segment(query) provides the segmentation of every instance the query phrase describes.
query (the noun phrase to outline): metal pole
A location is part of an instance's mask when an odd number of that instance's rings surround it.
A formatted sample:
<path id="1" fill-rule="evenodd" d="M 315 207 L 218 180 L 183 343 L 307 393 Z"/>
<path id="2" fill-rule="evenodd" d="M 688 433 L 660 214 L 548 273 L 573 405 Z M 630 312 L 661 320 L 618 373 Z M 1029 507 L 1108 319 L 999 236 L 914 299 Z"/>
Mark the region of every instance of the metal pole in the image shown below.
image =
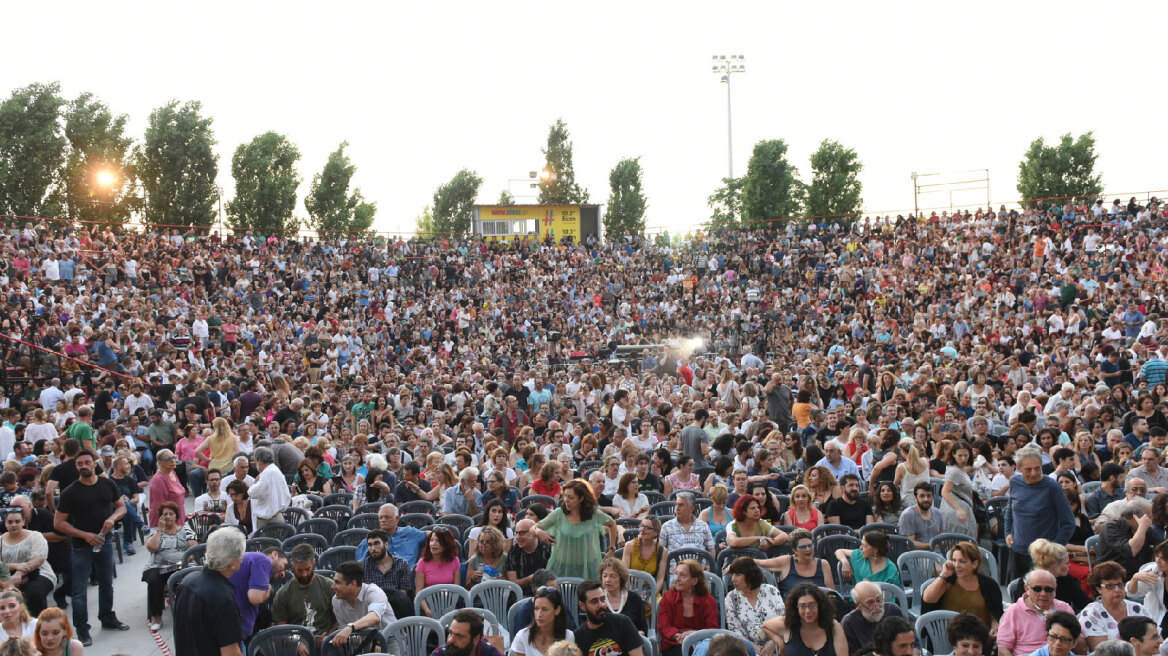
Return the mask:
<path id="1" fill-rule="evenodd" d="M 990 179 L 988 167 L 986 170 L 985 168 L 986 178 L 987 204 L 987 212 L 992 212 L 992 202 L 990 190 Z"/>
<path id="2" fill-rule="evenodd" d="M 726 68 L 727 98 L 727 103 L 728 107 L 727 114 L 728 142 L 728 178 L 733 179 L 732 145 L 732 116 L 731 93 L 731 68 L 728 62 Z"/>

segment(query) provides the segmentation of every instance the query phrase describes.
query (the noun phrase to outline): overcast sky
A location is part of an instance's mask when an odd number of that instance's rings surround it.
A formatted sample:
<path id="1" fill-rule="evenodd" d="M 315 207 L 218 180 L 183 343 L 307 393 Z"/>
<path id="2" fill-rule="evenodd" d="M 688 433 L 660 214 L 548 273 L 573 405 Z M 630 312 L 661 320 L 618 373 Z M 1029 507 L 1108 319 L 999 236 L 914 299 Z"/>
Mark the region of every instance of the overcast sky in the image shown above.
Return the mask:
<path id="1" fill-rule="evenodd" d="M 381 3 L 263 2 L 136 3 L 114 1 L 4 3 L 5 62 L 0 68 L 0 93 L 34 82 L 59 80 L 66 98 L 88 90 L 130 119 L 130 133 L 140 139 L 150 111 L 172 99 L 202 101 L 218 139 L 220 182 L 231 196 L 230 157 L 238 145 L 270 129 L 286 135 L 302 150 L 299 216 L 311 177 L 343 139 L 358 170 L 355 181 L 378 206 L 376 229 L 409 230 L 436 187 L 467 166 L 484 178 L 479 202 L 492 203 L 509 184 L 520 202 L 535 202 L 525 178 L 541 165 L 548 126 L 562 116 L 573 136 L 577 177 L 596 203 L 607 202 L 609 169 L 623 156 L 642 157 L 650 225 L 690 231 L 710 216 L 705 200 L 727 173 L 726 88 L 711 71 L 711 55 L 745 54 L 748 71 L 733 80 L 734 172 L 744 174 L 753 143 L 782 137 L 807 181 L 810 155 L 825 137 L 856 149 L 862 159 L 865 208 L 871 212 L 912 210 L 912 172 L 951 172 L 950 180 L 970 179 L 957 171 L 988 168 L 993 204 L 1015 201 L 1017 166 L 1031 139 L 1095 130 L 1106 193 L 1123 194 L 1168 188 L 1165 53 L 1168 2 L 800 2 L 395 2 Z M 955 193 L 956 205 L 985 205 L 985 190 Z M 948 194 L 921 197 L 921 207 L 949 206 Z"/>

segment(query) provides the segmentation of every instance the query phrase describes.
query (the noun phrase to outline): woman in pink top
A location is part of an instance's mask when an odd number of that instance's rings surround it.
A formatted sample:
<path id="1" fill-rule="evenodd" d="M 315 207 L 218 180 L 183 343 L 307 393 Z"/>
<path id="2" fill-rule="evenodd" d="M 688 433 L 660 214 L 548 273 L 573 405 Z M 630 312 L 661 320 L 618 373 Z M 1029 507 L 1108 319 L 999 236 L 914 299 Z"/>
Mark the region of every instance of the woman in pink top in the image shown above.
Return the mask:
<path id="1" fill-rule="evenodd" d="M 436 527 L 429 535 L 415 570 L 416 590 L 420 591 L 429 586 L 443 584 L 461 585 L 461 567 L 458 548 L 453 535 L 447 527 Z M 434 615 L 424 599 L 422 605 L 423 613 L 430 618 Z"/>
<path id="2" fill-rule="evenodd" d="M 157 458 L 158 470 L 151 480 L 149 486 L 149 508 L 148 523 L 150 527 L 157 527 L 159 510 L 163 503 L 169 501 L 177 504 L 179 515 L 176 522 L 181 525 L 186 521 L 184 503 L 186 490 L 174 472 L 177 463 L 175 453 L 167 449 L 158 451 Z"/>

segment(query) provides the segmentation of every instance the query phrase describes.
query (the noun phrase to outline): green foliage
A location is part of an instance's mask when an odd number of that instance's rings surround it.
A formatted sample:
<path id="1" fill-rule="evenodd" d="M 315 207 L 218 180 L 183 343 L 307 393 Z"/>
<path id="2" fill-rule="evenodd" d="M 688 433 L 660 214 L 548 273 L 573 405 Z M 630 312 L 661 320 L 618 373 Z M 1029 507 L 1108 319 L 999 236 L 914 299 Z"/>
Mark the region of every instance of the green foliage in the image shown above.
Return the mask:
<path id="1" fill-rule="evenodd" d="M 267 132 L 238 147 L 232 159 L 232 174 L 235 181 L 235 197 L 227 205 L 228 219 L 232 228 L 256 230 L 262 234 L 299 227 L 293 215 L 296 203 L 296 192 L 300 179 L 295 167 L 301 153 L 285 136 L 272 132 Z"/>
<path id="2" fill-rule="evenodd" d="M 499 198 L 497 202 L 498 205 L 515 205 L 515 198 L 508 188 L 501 191 Z"/>
<path id="3" fill-rule="evenodd" d="M 556 123 L 550 127 L 546 146 L 542 151 L 546 159 L 545 168 L 552 172 L 552 179 L 541 184 L 538 199 L 539 204 L 575 204 L 588 203 L 589 193 L 576 183 L 573 164 L 573 147 L 568 129 L 562 119 L 557 119 Z"/>
<path id="4" fill-rule="evenodd" d="M 1095 173 L 1096 156 L 1093 132 L 1086 132 L 1074 140 L 1069 132 L 1062 136 L 1058 145 L 1048 147 L 1041 137 L 1032 142 L 1019 166 L 1017 189 L 1023 199 L 1059 199 L 1041 203 L 1060 202 L 1067 198 L 1094 200 L 1102 191 L 1101 175 Z"/>
<path id="5" fill-rule="evenodd" d="M 147 221 L 155 223 L 208 227 L 215 223 L 217 197 L 215 180 L 218 172 L 218 161 L 213 149 L 216 143 L 212 129 L 212 119 L 201 115 L 201 102 L 191 101 L 181 104 L 176 100 L 151 112 L 143 146 L 135 153 L 135 166 L 145 192 Z"/>
<path id="6" fill-rule="evenodd" d="M 473 209 L 482 180 L 474 171 L 462 169 L 449 182 L 439 187 L 435 192 L 433 198 L 433 222 L 435 231 L 441 233 L 467 233 L 471 228 Z"/>
<path id="7" fill-rule="evenodd" d="M 604 225 L 606 232 L 614 233 L 617 237 L 627 235 L 633 232 L 643 232 L 645 225 L 644 215 L 647 205 L 647 201 L 642 189 L 643 172 L 638 158 L 621 159 L 609 174 L 610 192 L 607 210 L 604 217 Z"/>
<path id="8" fill-rule="evenodd" d="M 745 221 L 756 221 L 795 217 L 801 214 L 806 189 L 798 176 L 798 171 L 787 159 L 787 145 L 782 139 L 760 141 L 755 145 L 743 182 L 741 194 L 742 216 Z M 765 227 L 769 223 L 756 223 Z"/>
<path id="9" fill-rule="evenodd" d="M 67 142 L 62 133 L 60 118 L 65 101 L 60 95 L 60 84 L 56 82 L 49 84 L 35 84 L 15 90 L 9 98 L 0 104 L 0 214 L 57 217 L 63 208 L 63 195 L 59 184 L 62 166 L 65 160 Z"/>
<path id="10" fill-rule="evenodd" d="M 116 225 L 123 224 L 129 220 L 134 209 L 141 206 L 140 197 L 134 194 L 133 169 L 129 164 L 130 150 L 133 140 L 124 134 L 128 117 L 124 113 L 114 116 L 107 105 L 86 91 L 68 105 L 65 116 L 65 135 L 70 147 L 63 173 L 66 206 L 69 218 L 76 220 L 105 222 Z M 112 185 L 101 185 L 98 180 L 98 172 L 108 172 L 112 177 Z"/>
<path id="11" fill-rule="evenodd" d="M 856 152 L 832 140 L 824 140 L 817 151 L 811 157 L 812 182 L 808 187 L 806 213 L 814 217 L 826 217 L 829 222 L 852 223 L 862 206 L 862 184 L 857 177 L 863 167 Z"/>
<path id="12" fill-rule="evenodd" d="M 435 228 L 433 216 L 430 205 L 426 205 L 420 214 L 415 218 L 415 237 L 424 240 L 429 240 L 439 236 L 435 234 Z"/>
<path id="13" fill-rule="evenodd" d="M 744 178 L 722 178 L 723 185 L 707 198 L 707 204 L 712 210 L 712 214 L 707 225 L 712 229 L 736 227 L 740 225 L 742 215 L 741 194 Z"/>
<path id="14" fill-rule="evenodd" d="M 349 194 L 349 186 L 356 168 L 343 150 L 349 145 L 347 141 L 342 143 L 337 150 L 330 154 L 322 172 L 314 175 L 309 192 L 304 202 L 310 217 L 309 225 L 319 231 L 365 231 L 371 227 L 376 211 L 376 204 L 365 202 L 359 187 Z"/>

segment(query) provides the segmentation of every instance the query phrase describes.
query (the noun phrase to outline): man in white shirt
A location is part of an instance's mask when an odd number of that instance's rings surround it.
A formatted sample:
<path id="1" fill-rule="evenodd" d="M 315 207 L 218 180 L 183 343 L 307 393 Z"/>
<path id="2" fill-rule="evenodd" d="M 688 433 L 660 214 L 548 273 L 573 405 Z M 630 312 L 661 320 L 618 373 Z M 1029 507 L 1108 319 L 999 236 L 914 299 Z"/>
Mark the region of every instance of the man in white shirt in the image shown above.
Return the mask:
<path id="1" fill-rule="evenodd" d="M 286 522 L 281 512 L 291 504 L 291 496 L 289 487 L 279 467 L 275 466 L 275 455 L 271 447 L 256 447 L 254 454 L 259 472 L 255 484 L 248 489 L 255 518 L 255 527 L 260 528 L 269 524 Z"/>
<path id="2" fill-rule="evenodd" d="M 224 490 L 233 480 L 240 480 L 246 483 L 249 488 L 255 484 L 255 480 L 252 476 L 248 475 L 249 467 L 249 461 L 247 457 L 243 456 L 238 456 L 233 463 L 233 471 L 222 479 L 221 486 Z"/>
<path id="3" fill-rule="evenodd" d="M 205 479 L 207 492 L 195 499 L 195 512 L 206 513 L 214 513 L 224 517 L 226 513 L 227 505 L 230 500 L 227 494 L 221 492 L 222 474 L 217 470 L 208 470 Z"/>
<path id="4" fill-rule="evenodd" d="M 131 416 L 136 414 L 138 410 L 143 409 L 148 413 L 155 407 L 152 398 L 148 395 L 143 394 L 141 384 L 135 382 L 131 387 L 131 394 L 124 400 L 124 407 L 127 414 Z"/>
<path id="5" fill-rule="evenodd" d="M 379 631 L 384 630 L 396 617 L 384 591 L 377 585 L 364 583 L 365 570 L 363 565 L 355 561 L 349 561 L 338 565 L 333 577 L 333 590 L 335 595 L 332 600 L 332 607 L 337 623 L 341 627 L 333 641 L 334 646 L 345 645 L 354 632 L 367 628 L 375 628 Z M 396 644 L 386 651 L 397 654 Z"/>

